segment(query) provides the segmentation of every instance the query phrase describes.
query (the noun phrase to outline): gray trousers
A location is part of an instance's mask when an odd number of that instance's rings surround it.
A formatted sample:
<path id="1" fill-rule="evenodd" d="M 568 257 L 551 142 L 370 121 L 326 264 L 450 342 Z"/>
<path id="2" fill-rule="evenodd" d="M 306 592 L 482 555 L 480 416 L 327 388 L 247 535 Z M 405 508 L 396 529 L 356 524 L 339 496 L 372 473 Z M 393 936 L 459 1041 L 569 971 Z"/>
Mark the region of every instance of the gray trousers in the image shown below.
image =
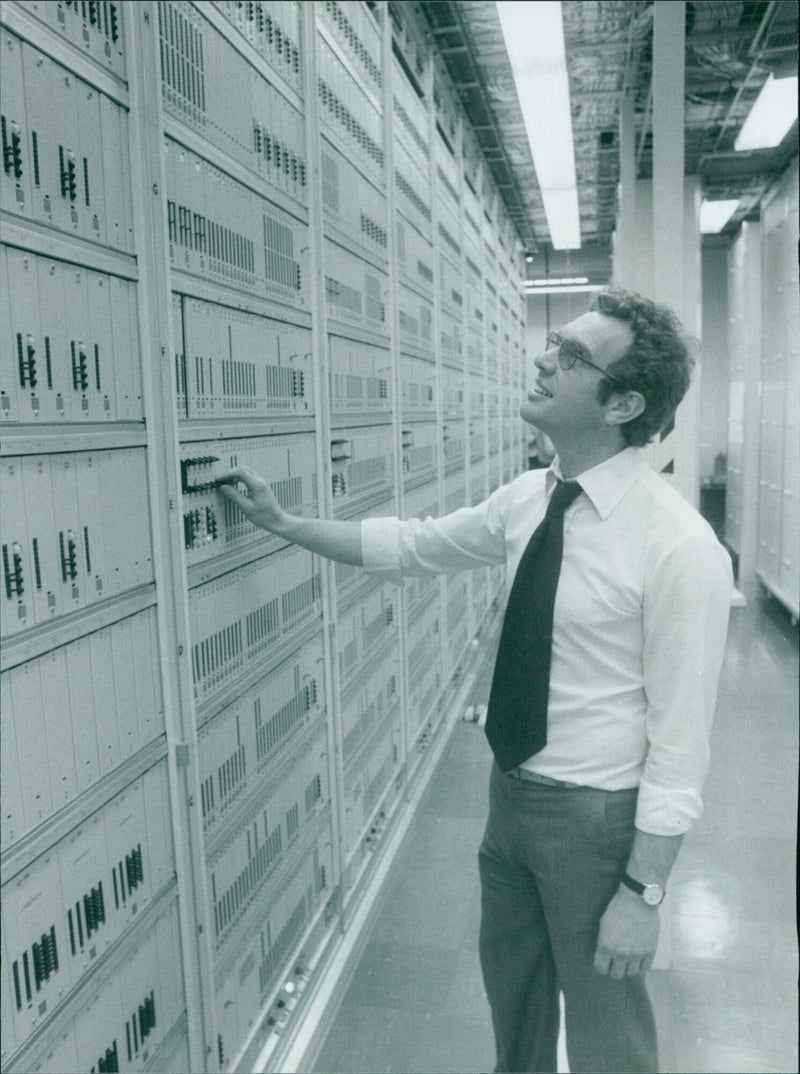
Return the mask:
<path id="1" fill-rule="evenodd" d="M 507 777 L 493 764 L 490 786 L 490 812 L 479 858 L 482 893 L 480 953 L 484 982 L 491 1007 L 497 1052 L 497 1071 L 555 1072 L 559 1022 L 559 990 L 564 993 L 568 1058 L 571 1072 L 650 1072 L 658 1070 L 654 1019 L 642 976 L 617 981 L 596 973 L 593 963 L 600 918 L 617 888 L 628 858 L 633 837 L 637 789 L 610 792 L 586 788 L 557 788 Z"/>

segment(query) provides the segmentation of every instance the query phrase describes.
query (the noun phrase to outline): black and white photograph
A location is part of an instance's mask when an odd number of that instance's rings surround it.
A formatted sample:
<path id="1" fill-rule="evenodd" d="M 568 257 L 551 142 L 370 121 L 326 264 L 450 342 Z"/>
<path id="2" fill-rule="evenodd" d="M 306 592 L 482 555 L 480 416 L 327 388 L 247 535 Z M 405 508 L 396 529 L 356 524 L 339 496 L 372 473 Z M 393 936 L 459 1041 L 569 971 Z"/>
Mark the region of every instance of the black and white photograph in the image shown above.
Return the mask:
<path id="1" fill-rule="evenodd" d="M 778 0 L 0 0 L 0 545 L 0 1074 L 793 1074 L 798 1068 L 797 846 L 800 571 L 800 380 L 798 3 Z"/>

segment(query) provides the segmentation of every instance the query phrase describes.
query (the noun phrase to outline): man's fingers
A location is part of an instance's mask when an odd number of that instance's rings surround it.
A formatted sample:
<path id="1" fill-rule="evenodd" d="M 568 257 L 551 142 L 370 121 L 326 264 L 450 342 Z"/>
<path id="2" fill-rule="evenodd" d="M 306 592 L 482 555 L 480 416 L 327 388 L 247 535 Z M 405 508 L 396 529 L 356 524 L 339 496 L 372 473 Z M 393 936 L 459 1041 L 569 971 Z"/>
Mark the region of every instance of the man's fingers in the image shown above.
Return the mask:
<path id="1" fill-rule="evenodd" d="M 240 466 L 228 471 L 224 472 L 218 475 L 215 479 L 216 483 L 222 486 L 227 486 L 240 482 L 246 485 L 249 491 L 251 491 L 265 484 L 263 478 L 249 467 L 245 466 Z"/>
<path id="2" fill-rule="evenodd" d="M 594 957 L 594 966 L 596 971 L 602 975 L 608 975 L 611 964 L 611 958 L 605 951 L 597 950 Z"/>
<path id="3" fill-rule="evenodd" d="M 610 952 L 598 949 L 594 957 L 594 968 L 600 975 L 607 975 L 618 981 L 627 976 L 636 976 L 646 971 L 652 959 L 643 959 L 633 956 L 615 956 Z"/>
<path id="4" fill-rule="evenodd" d="M 614 980 L 621 981 L 626 975 L 626 971 L 628 963 L 626 958 L 616 958 L 612 960 L 610 970 L 610 975 Z"/>
<path id="5" fill-rule="evenodd" d="M 244 495 L 236 489 L 230 484 L 221 484 L 218 490 L 224 497 L 232 502 L 246 513 L 253 508 L 253 504 L 249 497 Z"/>

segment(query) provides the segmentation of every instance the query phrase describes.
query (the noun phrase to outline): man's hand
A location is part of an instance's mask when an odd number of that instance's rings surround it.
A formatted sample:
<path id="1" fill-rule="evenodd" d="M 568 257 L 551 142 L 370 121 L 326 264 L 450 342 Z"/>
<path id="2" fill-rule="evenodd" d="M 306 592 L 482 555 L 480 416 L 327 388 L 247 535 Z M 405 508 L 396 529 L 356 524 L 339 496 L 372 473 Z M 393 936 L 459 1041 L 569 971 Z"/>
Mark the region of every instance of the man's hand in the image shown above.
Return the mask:
<path id="1" fill-rule="evenodd" d="M 639 895 L 622 886 L 612 899 L 602 917 L 594 960 L 594 967 L 598 973 L 620 980 L 626 976 L 635 976 L 648 970 L 652 964 L 659 933 L 659 922 L 658 909 L 646 905 Z"/>
<path id="2" fill-rule="evenodd" d="M 222 474 L 216 479 L 219 486 L 219 492 L 238 507 L 253 524 L 263 529 L 277 533 L 287 521 L 288 517 L 267 482 L 258 474 L 247 466 L 241 466 L 233 470 Z M 247 487 L 247 496 L 233 486 L 239 482 Z"/>

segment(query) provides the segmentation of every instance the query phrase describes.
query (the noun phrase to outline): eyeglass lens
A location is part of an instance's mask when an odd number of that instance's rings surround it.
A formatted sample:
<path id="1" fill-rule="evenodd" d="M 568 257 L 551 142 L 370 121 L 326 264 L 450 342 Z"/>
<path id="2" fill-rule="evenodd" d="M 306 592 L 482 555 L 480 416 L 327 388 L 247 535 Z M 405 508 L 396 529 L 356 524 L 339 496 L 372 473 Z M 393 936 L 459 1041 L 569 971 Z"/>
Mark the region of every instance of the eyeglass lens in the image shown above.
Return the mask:
<path id="1" fill-rule="evenodd" d="M 581 358 L 581 351 L 578 345 L 569 340 L 564 340 L 559 333 L 553 332 L 548 335 L 546 343 L 548 348 L 558 348 L 558 360 L 561 367 L 565 370 L 571 369 L 579 358 Z"/>

